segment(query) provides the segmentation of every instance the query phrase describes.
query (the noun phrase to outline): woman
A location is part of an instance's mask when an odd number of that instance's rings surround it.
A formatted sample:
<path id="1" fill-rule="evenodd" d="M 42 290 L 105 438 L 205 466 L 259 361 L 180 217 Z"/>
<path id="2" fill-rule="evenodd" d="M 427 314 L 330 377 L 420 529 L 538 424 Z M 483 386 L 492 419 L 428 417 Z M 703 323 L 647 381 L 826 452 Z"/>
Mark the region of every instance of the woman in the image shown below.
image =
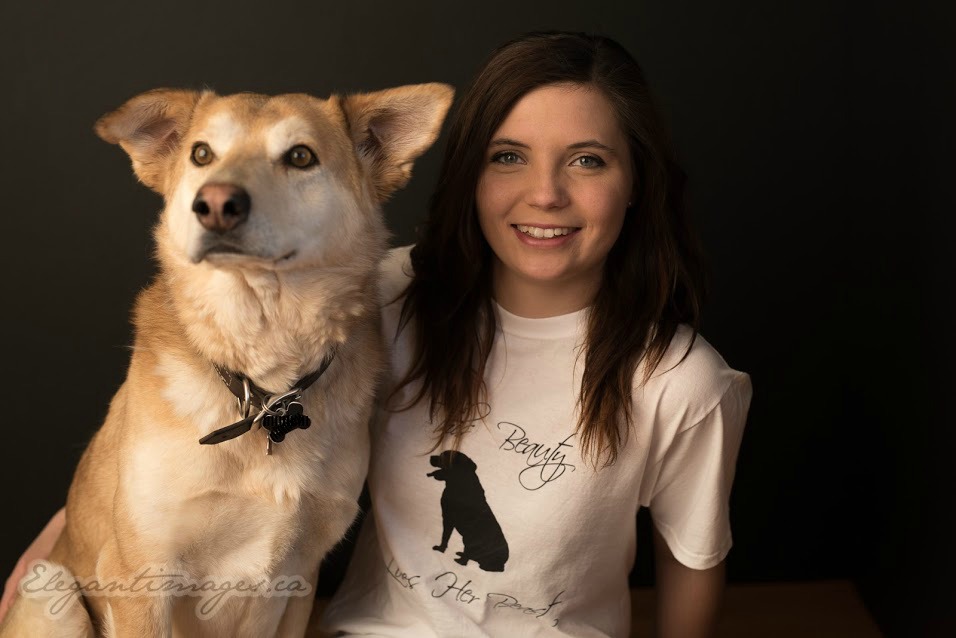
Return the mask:
<path id="1" fill-rule="evenodd" d="M 627 577 L 636 552 L 635 516 L 640 506 L 649 507 L 654 521 L 659 636 L 708 636 L 713 630 L 724 579 L 724 559 L 731 546 L 727 504 L 751 393 L 749 376 L 731 369 L 697 333 L 703 290 L 701 260 L 683 208 L 684 175 L 675 163 L 639 66 L 621 46 L 607 38 L 571 33 L 524 35 L 494 52 L 463 97 L 452 120 L 444 162 L 420 241 L 412 250 L 396 249 L 383 266 L 384 328 L 394 339 L 389 395 L 375 427 L 369 482 L 372 504 L 344 582 L 326 612 L 322 626 L 332 633 L 395 636 L 627 635 L 630 614 Z M 44 537 L 60 533 L 53 520 Z"/>
<path id="2" fill-rule="evenodd" d="M 697 333 L 702 290 L 700 261 L 683 206 L 683 174 L 674 162 L 639 67 L 623 47 L 606 38 L 567 33 L 527 34 L 493 52 L 452 117 L 446 154 L 421 240 L 412 250 L 394 250 L 384 268 L 386 333 L 394 337 L 390 402 L 374 432 L 369 487 L 373 502 L 345 581 L 326 612 L 324 627 L 349 634 L 423 636 L 627 635 L 629 619 L 628 573 L 635 557 L 635 516 L 639 505 L 650 507 L 655 528 L 659 636 L 706 636 L 712 631 L 724 578 L 724 559 L 731 545 L 727 502 L 751 393 L 749 376 L 731 369 Z"/>

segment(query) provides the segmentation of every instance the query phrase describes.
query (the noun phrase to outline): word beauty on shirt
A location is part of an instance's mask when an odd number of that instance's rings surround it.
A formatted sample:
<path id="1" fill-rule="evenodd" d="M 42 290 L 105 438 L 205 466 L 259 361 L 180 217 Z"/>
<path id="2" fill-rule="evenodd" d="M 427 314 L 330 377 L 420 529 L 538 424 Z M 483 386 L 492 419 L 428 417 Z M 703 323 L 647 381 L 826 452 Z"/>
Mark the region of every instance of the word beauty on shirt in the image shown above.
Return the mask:
<path id="1" fill-rule="evenodd" d="M 560 478 L 569 469 L 574 472 L 575 466 L 566 462 L 567 456 L 565 449 L 569 450 L 574 447 L 568 442 L 576 435 L 570 434 L 562 441 L 552 446 L 533 442 L 527 437 L 525 429 L 514 423 L 503 421 L 497 424 L 498 429 L 504 432 L 511 431 L 499 446 L 501 450 L 525 456 L 527 467 L 519 472 L 518 479 L 520 485 L 530 491 L 535 491 Z"/>

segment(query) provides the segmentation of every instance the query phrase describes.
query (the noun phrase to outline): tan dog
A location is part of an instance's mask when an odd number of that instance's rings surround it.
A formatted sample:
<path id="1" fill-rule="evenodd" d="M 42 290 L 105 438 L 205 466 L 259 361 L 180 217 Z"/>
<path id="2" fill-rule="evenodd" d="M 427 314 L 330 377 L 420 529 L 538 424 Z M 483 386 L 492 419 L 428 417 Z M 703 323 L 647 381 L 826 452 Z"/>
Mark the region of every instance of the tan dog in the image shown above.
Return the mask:
<path id="1" fill-rule="evenodd" d="M 268 96 L 245 94 L 221 97 L 209 92 L 155 90 L 134 98 L 96 123 L 97 134 L 129 152 L 138 179 L 163 195 L 166 204 L 155 231 L 161 273 L 138 297 L 134 312 L 135 342 L 127 379 L 112 401 L 107 418 L 84 453 L 68 495 L 66 527 L 49 560 L 65 567 L 60 582 L 82 582 L 85 596 L 67 609 L 56 609 L 54 597 L 31 595 L 55 575 L 38 564 L 21 583 L 21 594 L 0 632 L 5 636 L 301 636 L 305 631 L 314 595 L 318 564 L 354 519 L 368 461 L 367 423 L 383 354 L 379 328 L 376 270 L 387 244 L 379 204 L 409 180 L 412 162 L 433 143 L 453 95 L 449 86 L 429 84 L 324 100 L 304 95 Z M 240 426 L 213 435 L 236 421 Z"/>

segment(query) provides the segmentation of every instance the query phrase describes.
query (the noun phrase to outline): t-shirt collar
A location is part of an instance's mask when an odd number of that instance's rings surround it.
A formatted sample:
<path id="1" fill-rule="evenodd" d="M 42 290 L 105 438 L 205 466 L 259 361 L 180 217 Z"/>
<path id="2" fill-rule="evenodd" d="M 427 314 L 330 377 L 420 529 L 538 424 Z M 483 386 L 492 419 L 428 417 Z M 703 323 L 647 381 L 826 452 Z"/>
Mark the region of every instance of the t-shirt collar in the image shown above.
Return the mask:
<path id="1" fill-rule="evenodd" d="M 531 318 L 523 317 L 510 313 L 496 302 L 494 302 L 498 327 L 504 333 L 526 338 L 551 339 L 575 336 L 584 326 L 589 308 L 585 308 L 571 313 L 545 318 Z"/>

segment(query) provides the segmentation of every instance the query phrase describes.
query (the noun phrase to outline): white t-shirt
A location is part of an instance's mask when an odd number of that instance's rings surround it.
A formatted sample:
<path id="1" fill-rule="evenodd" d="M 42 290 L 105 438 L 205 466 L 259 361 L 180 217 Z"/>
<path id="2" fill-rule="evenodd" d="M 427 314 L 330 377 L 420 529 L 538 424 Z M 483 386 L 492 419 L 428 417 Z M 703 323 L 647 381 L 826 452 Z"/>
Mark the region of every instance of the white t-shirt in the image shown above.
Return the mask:
<path id="1" fill-rule="evenodd" d="M 489 397 L 485 415 L 464 437 L 460 454 L 443 464 L 440 450 L 429 452 L 435 440 L 425 404 L 400 413 L 383 413 L 373 428 L 371 465 L 368 478 L 372 507 L 363 525 L 345 581 L 327 608 L 323 628 L 348 634 L 417 638 L 463 636 L 625 636 L 631 619 L 628 577 L 636 552 L 635 518 L 639 507 L 645 505 L 676 559 L 695 570 L 720 564 L 732 546 L 728 501 L 751 395 L 750 376 L 732 369 L 700 335 L 685 360 L 675 367 L 689 341 L 690 329 L 682 325 L 651 381 L 634 392 L 634 425 L 615 465 L 595 471 L 582 456 L 574 426 L 584 357 L 578 358 L 587 310 L 545 319 L 523 319 L 498 307 L 498 330 L 485 374 Z M 393 250 L 383 266 L 383 297 L 390 302 L 403 288 L 411 271 L 407 247 Z M 393 344 L 391 382 L 400 380 L 408 366 L 411 346 L 406 330 Z M 395 335 L 401 300 L 382 309 L 386 337 Z M 400 401 L 412 395 L 408 387 Z"/>

